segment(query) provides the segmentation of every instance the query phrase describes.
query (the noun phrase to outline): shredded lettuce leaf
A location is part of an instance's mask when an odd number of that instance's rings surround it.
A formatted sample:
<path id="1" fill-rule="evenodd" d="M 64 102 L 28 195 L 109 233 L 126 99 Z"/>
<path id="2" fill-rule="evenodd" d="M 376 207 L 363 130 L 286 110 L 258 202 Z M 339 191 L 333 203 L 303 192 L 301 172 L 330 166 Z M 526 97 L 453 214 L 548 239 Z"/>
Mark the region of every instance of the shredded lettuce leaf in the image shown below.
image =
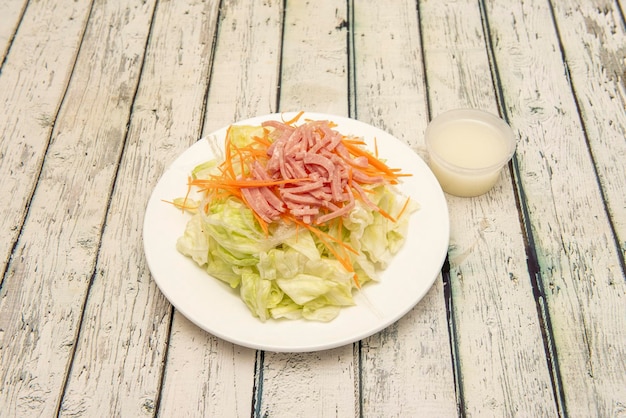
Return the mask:
<path id="1" fill-rule="evenodd" d="M 335 318 L 343 307 L 354 305 L 353 293 L 359 290 L 353 277 L 356 273 L 360 286 L 379 279 L 379 272 L 387 267 L 404 242 L 408 228 L 409 214 L 417 209 L 417 204 L 411 200 L 401 217 L 395 223 L 358 200 L 352 212 L 338 221 L 318 228 L 336 236 L 356 250 L 356 254 L 349 253 L 355 272 L 350 272 L 335 258 L 325 242 L 305 228 L 282 222 L 270 223 L 268 234 L 261 228 L 251 209 L 238 199 L 230 196 L 222 199 L 214 199 L 209 202 L 195 202 L 185 198 L 185 207 L 193 213 L 176 245 L 178 251 L 191 259 L 212 276 L 239 290 L 240 297 L 253 315 L 263 321 L 271 319 L 300 319 L 326 322 Z M 393 187 L 379 185 L 370 189 L 369 199 L 388 214 L 399 214 L 406 201 Z M 218 161 L 209 161 L 198 166 L 192 172 L 194 177 L 209 176 L 217 167 Z M 247 127 L 234 133 L 232 138 L 242 145 L 250 135 L 259 131 L 259 127 Z"/>

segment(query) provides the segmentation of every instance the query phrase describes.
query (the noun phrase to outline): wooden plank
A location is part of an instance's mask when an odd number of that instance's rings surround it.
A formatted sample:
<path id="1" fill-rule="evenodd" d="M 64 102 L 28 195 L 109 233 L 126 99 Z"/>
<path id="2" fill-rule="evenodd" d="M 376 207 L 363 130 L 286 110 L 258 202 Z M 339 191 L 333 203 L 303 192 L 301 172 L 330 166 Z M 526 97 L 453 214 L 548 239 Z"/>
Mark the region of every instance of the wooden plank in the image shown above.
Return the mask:
<path id="1" fill-rule="evenodd" d="M 168 355 L 161 403 L 158 412 L 160 416 L 207 416 L 252 417 L 252 405 L 256 351 L 227 342 L 203 331 L 176 311 L 173 321 L 171 340 L 168 350 Z"/>
<path id="2" fill-rule="evenodd" d="M 161 383 L 170 329 L 171 307 L 158 290 L 148 271 L 143 254 L 142 227 L 144 210 L 153 188 L 166 167 L 197 138 L 200 132 L 213 45 L 211 41 L 217 26 L 218 7 L 215 2 L 173 1 L 160 1 L 157 7 L 131 119 L 127 142 L 121 161 L 94 277 L 62 406 L 62 416 L 142 416 L 155 414 L 161 391 Z M 150 24 L 149 15 L 144 20 L 136 22 L 136 28 L 146 30 Z M 186 368 L 191 380 L 200 367 Z M 194 387 L 206 388 L 196 383 L 203 380 L 194 380 Z"/>
<path id="3" fill-rule="evenodd" d="M 207 111 L 203 131 L 205 135 L 239 120 L 277 112 L 282 38 L 283 15 L 284 11 L 282 2 L 269 1 L 263 2 L 228 0 L 222 6 L 220 30 L 216 47 L 215 63 L 212 71 L 210 88 L 207 100 Z"/>
<path id="4" fill-rule="evenodd" d="M 587 89 L 576 90 L 578 101 L 573 97 L 549 4 L 542 1 L 530 1 L 512 5 L 488 0 L 487 7 L 495 58 L 502 81 L 504 100 L 513 125 L 519 130 L 521 138 L 518 148 L 519 181 L 528 210 L 528 223 L 536 248 L 538 273 L 544 288 L 554 338 L 557 348 L 559 369 L 565 401 L 565 412 L 572 416 L 615 416 L 624 412 L 625 354 L 626 287 L 623 265 L 617 255 L 615 237 L 596 176 L 598 169 L 591 157 L 589 143 L 593 142 L 594 150 L 598 153 L 597 129 L 591 124 L 582 126 L 577 104 L 586 101 L 586 92 L 615 87 L 615 81 L 607 86 L 601 80 L 597 82 L 586 73 L 584 82 L 601 84 Z M 612 27 L 608 16 L 597 18 L 599 1 L 578 3 L 574 8 L 586 24 L 608 25 L 600 33 L 623 32 L 623 26 Z M 580 54 L 577 49 L 589 44 L 589 34 L 577 33 L 577 45 L 567 42 L 564 57 Z M 577 88 L 582 82 L 580 70 L 576 71 Z M 608 159 L 597 156 L 598 166 Z M 598 111 L 607 113 L 619 104 Z M 568 32 L 562 25 L 575 24 L 562 22 L 558 29 Z M 594 93 L 593 97 L 598 100 L 605 93 Z M 567 5 L 562 6 L 560 14 L 568 11 Z M 614 45 L 603 52 L 609 56 Z"/>
<path id="5" fill-rule="evenodd" d="M 14 1 L 6 1 L 0 2 L 0 67 L 7 53 L 11 43 L 15 35 L 21 19 L 28 4 L 28 0 L 23 0 L 22 2 Z"/>
<path id="6" fill-rule="evenodd" d="M 260 2 L 224 1 L 220 9 L 218 37 L 212 66 L 203 133 L 206 135 L 217 129 L 244 118 L 275 111 L 283 12 L 281 4 L 276 2 Z M 251 417 L 256 352 L 224 341 L 203 331 L 185 319 L 179 312 L 175 311 L 167 358 L 167 365 L 159 414 L 163 416 L 226 416 Z M 190 386 L 197 390 L 189 390 Z"/>
<path id="7" fill-rule="evenodd" d="M 442 280 L 440 276 L 432 289 L 415 308 L 395 324 L 362 342 L 361 359 L 362 416 L 455 416 L 457 408 L 455 389 Z M 414 1 L 390 2 L 372 1 L 355 1 L 353 17 L 353 31 L 355 64 L 356 112 L 358 119 L 390 132 L 424 156 L 422 135 L 428 120 L 417 9 Z M 379 47 L 383 41 L 386 47 Z"/>
<path id="8" fill-rule="evenodd" d="M 529 275 L 514 194 L 508 170 L 504 170 L 496 187 L 485 195 L 474 198 L 447 197 L 451 219 L 450 264 L 451 307 L 458 366 L 461 411 L 469 416 L 554 416 L 557 412 L 543 345 L 541 329 Z M 479 5 L 476 1 L 459 1 L 451 2 L 425 1 L 420 4 L 420 10 L 428 87 L 432 117 L 452 108 L 466 107 L 483 109 L 498 114 Z M 501 20 L 504 16 L 494 13 L 493 20 Z"/>
<path id="9" fill-rule="evenodd" d="M 348 19 L 346 3 L 336 0 L 320 3 L 287 0 L 282 57 L 282 72 L 280 82 L 280 112 L 303 110 L 337 115 L 348 116 L 348 82 L 347 23 Z"/>
<path id="10" fill-rule="evenodd" d="M 626 349 L 626 310 L 622 299 L 626 292 L 623 260 L 626 249 L 626 134 L 626 34 L 623 17 L 614 2 L 599 0 L 588 2 L 577 0 L 559 2 L 553 2 L 554 13 L 567 66 L 581 116 L 585 135 L 599 180 L 616 241 L 615 248 L 622 256 L 622 278 L 619 273 L 620 266 L 612 264 L 607 265 L 610 274 L 600 273 L 585 291 L 590 292 L 592 296 L 582 314 L 583 328 L 590 331 L 583 345 L 591 350 L 582 355 L 574 351 L 577 344 L 563 344 L 564 349 L 559 351 L 568 361 L 560 361 L 565 382 L 584 376 L 581 384 L 595 401 L 588 406 L 592 414 L 600 416 L 616 416 L 623 412 L 626 401 Z M 565 386 L 568 403 L 578 408 L 580 385 Z M 587 413 L 570 408 L 570 416 Z M 611 237 L 607 235 L 608 247 L 612 248 Z M 584 357 L 586 370 L 579 366 Z M 582 277 L 592 278 L 587 273 Z"/>
<path id="11" fill-rule="evenodd" d="M 75 344 L 85 299 L 92 277 L 110 194 L 125 136 L 131 107 L 140 71 L 154 3 L 138 1 L 124 3 L 98 2 L 91 11 L 89 22 L 65 98 L 56 120 L 36 191 L 30 204 L 28 216 L 4 281 L 0 301 L 0 316 L 4 333 L 0 363 L 4 388 L 0 393 L 2 404 L 10 416 L 37 415 L 49 416 L 56 414 Z M 60 8 L 52 22 L 68 19 Z M 58 40 L 64 42 L 66 34 L 57 33 Z M 67 68 L 59 68 L 61 75 L 67 73 Z M 43 117 L 39 111 L 30 117 Z M 47 46 L 57 54 L 53 44 Z M 65 65 L 71 65 L 71 60 L 65 60 Z"/>
<path id="12" fill-rule="evenodd" d="M 13 42 L 11 54 L 3 64 L 0 80 L 0 102 L 2 106 L 0 117 L 0 155 L 3 159 L 0 167 L 0 225 L 0 271 L 5 271 L 11 253 L 21 229 L 27 207 L 35 186 L 56 115 L 66 88 L 88 14 L 90 5 L 88 0 L 61 4 L 54 1 L 33 2 L 23 17 L 19 35 Z M 46 38 L 41 37 L 41 33 L 47 33 Z"/>
<path id="13" fill-rule="evenodd" d="M 623 256 L 626 255 L 626 176 L 626 104 L 626 33 L 620 12 L 612 1 L 600 0 L 593 2 L 585 2 L 578 0 L 568 0 L 553 3 L 555 17 L 564 51 L 564 55 L 589 145 L 612 223 L 616 233 L 617 244 Z"/>
<path id="14" fill-rule="evenodd" d="M 287 1 L 285 14 L 282 71 L 280 82 L 280 111 L 301 110 L 320 112 L 339 115 L 348 115 L 347 35 L 346 30 L 347 14 L 346 3 L 341 1 L 315 2 Z M 256 401 L 256 416 L 354 416 L 358 398 L 355 392 L 355 365 L 352 344 L 334 349 L 311 353 L 277 353 L 265 352 L 261 357 L 262 362 L 258 372 L 258 390 Z"/>

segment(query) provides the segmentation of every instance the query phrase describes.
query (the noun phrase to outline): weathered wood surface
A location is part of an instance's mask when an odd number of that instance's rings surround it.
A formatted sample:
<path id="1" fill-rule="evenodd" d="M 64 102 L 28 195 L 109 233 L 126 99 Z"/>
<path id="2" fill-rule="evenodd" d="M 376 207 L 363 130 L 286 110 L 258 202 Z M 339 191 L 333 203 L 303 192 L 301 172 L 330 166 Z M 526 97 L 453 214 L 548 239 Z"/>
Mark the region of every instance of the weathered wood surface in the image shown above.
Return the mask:
<path id="1" fill-rule="evenodd" d="M 142 416 L 155 414 L 160 391 L 160 383 L 165 372 L 164 365 L 171 333 L 171 308 L 152 281 L 142 253 L 128 250 L 128 242 L 141 242 L 143 212 L 152 188 L 167 165 L 198 138 L 202 125 L 204 96 L 207 87 L 213 36 L 216 29 L 217 7 L 211 3 L 185 3 L 173 1 L 162 1 L 147 10 L 147 17 L 152 20 L 150 39 L 144 56 L 137 60 L 142 69 L 136 93 L 131 103 L 132 111 L 117 174 L 118 183 L 112 193 L 100 251 L 83 317 L 81 329 L 61 408 L 62 416 Z M 196 19 L 201 14 L 205 19 Z"/>
<path id="2" fill-rule="evenodd" d="M 12 416 L 51 415 L 57 410 L 72 361 L 85 303 L 93 281 L 100 274 L 93 269 L 100 246 L 105 218 L 114 215 L 107 212 L 109 196 L 115 179 L 137 82 L 139 77 L 154 4 L 130 1 L 118 4 L 102 3 L 81 10 L 81 16 L 72 16 L 76 9 L 63 10 L 62 23 L 78 21 L 73 28 L 69 44 L 81 50 L 68 48 L 66 63 L 57 76 L 55 69 L 50 69 L 50 80 L 43 80 L 44 84 L 59 77 L 58 89 L 50 92 L 50 108 L 36 111 L 39 85 L 31 86 L 36 102 L 31 109 L 15 117 L 45 118 L 40 121 L 40 135 L 23 141 L 36 139 L 42 142 L 31 158 L 23 154 L 17 156 L 29 163 L 38 161 L 37 155 L 45 156 L 40 171 L 23 180 L 27 191 L 32 180 L 37 180 L 26 218 L 3 281 L 0 310 L 3 323 L 3 349 L 0 357 L 3 387 L 2 398 Z M 42 48 L 41 55 L 59 60 L 56 49 L 61 46 L 50 43 Z M 89 19 L 81 40 L 76 35 L 83 19 L 78 19 L 89 11 Z M 51 15 L 49 27 L 57 26 L 53 9 L 44 11 Z M 65 40 L 62 31 L 56 41 L 62 44 Z M 4 137 L 3 144 L 14 146 L 11 140 Z M 51 105 L 60 103 L 58 112 Z M 29 104 L 27 93 L 22 96 Z M 38 34 L 45 28 L 37 27 Z"/>
<path id="3" fill-rule="evenodd" d="M 614 182 L 598 183 L 598 166 L 604 166 L 609 158 L 597 154 L 593 159 L 589 145 L 600 141 L 581 119 L 579 111 L 588 95 L 599 101 L 605 95 L 601 92 L 581 95 L 567 77 L 566 59 L 583 46 L 585 42 L 563 43 L 565 27 L 575 23 L 564 15 L 555 27 L 549 5 L 541 1 L 533 1 L 505 7 L 497 2 L 486 2 L 494 44 L 494 59 L 498 64 L 504 102 L 511 122 L 521 133 L 518 148 L 518 184 L 529 215 L 525 221 L 534 244 L 540 290 L 545 295 L 551 336 L 554 340 L 558 365 L 554 378 L 564 397 L 563 412 L 573 416 L 614 416 L 624 413 L 625 385 L 608 383 L 622 381 L 626 375 L 626 316 L 624 266 L 616 240 L 616 230 L 607 210 L 610 196 L 603 191 Z M 599 13 L 613 15 L 610 2 L 581 2 L 569 10 L 588 20 Z M 622 83 L 621 107 L 624 111 L 623 79 L 614 78 L 612 89 Z M 598 111 L 608 114 L 618 111 L 624 121 L 624 113 L 612 106 Z M 613 40 L 624 39 L 622 20 L 621 29 L 606 27 L 607 35 L 614 30 L 623 32 Z M 624 159 L 612 167 L 619 167 L 624 184 Z M 604 52 L 610 58 L 617 45 L 612 44 Z M 624 147 L 622 134 L 621 143 L 609 152 L 617 152 Z M 592 79 L 603 84 L 608 80 L 604 76 Z M 611 126 L 605 115 L 605 126 Z"/>
<path id="4" fill-rule="evenodd" d="M 0 261 L 0 415 L 15 416 L 474 416 L 626 416 L 626 119 L 626 26 L 623 1 L 598 0 L 456 1 L 363 0 L 315 2 L 266 0 L 73 2 L 0 0 Z M 447 196 L 451 223 L 449 257 L 432 289 L 414 309 L 390 328 L 355 344 L 315 353 L 270 353 L 236 346 L 202 331 L 172 308 L 153 282 L 144 260 L 141 238 L 144 209 L 154 184 L 171 161 L 198 138 L 237 120 L 261 114 L 302 109 L 353 117 L 391 132 L 426 159 L 423 134 L 429 119 L 449 108 L 478 107 L 504 116 L 518 135 L 518 153 L 491 193 L 471 200 Z"/>
<path id="5" fill-rule="evenodd" d="M 23 14 L 28 3 L 27 1 L 20 2 L 20 1 L 5 1 L 0 3 L 0 62 L 4 60 Z"/>
<path id="6" fill-rule="evenodd" d="M 504 169 L 494 192 L 472 199 L 448 197 L 451 220 L 451 234 L 449 260 L 450 311 L 457 353 L 459 389 L 462 394 L 462 411 L 470 416 L 500 416 L 502 411 L 514 411 L 521 416 L 553 416 L 556 411 L 536 307 L 525 259 L 524 243 L 509 173 Z M 481 108 L 495 114 L 499 112 L 493 77 L 500 69 L 489 61 L 489 33 L 484 30 L 485 17 L 478 3 L 471 1 L 442 2 L 426 1 L 421 4 L 420 11 L 424 40 L 424 57 L 430 109 L 433 117 L 446 110 L 457 108 Z"/>
<path id="7" fill-rule="evenodd" d="M 399 416 L 453 416 L 456 412 L 453 367 L 450 359 L 449 338 L 442 281 L 438 279 L 424 300 L 396 324 L 362 342 L 360 370 L 361 385 L 364 389 L 361 408 L 364 416 L 385 416 L 390 410 Z M 428 121 L 427 104 L 418 17 L 415 2 L 408 1 L 396 2 L 397 7 L 390 7 L 386 2 L 369 1 L 355 3 L 353 13 L 355 85 L 356 97 L 355 113 L 358 119 L 390 132 L 424 156 L 422 134 Z M 387 382 L 404 382 L 400 385 L 388 385 Z M 381 48 L 381 41 L 387 46 Z"/>
<path id="8" fill-rule="evenodd" d="M 0 261 L 4 273 L 24 222 L 24 218 L 39 175 L 53 127 L 71 72 L 89 11 L 87 0 L 68 4 L 57 5 L 51 2 L 36 2 L 27 9 L 18 25 L 12 25 L 16 30 L 19 26 L 19 34 L 6 34 L 7 40 L 14 38 L 10 45 L 10 52 L 2 63 L 0 83 L 0 101 L 2 108 L 0 155 L 3 159 L 0 169 L 2 204 L 0 220 Z M 9 9 L 7 4 L 2 9 Z"/>

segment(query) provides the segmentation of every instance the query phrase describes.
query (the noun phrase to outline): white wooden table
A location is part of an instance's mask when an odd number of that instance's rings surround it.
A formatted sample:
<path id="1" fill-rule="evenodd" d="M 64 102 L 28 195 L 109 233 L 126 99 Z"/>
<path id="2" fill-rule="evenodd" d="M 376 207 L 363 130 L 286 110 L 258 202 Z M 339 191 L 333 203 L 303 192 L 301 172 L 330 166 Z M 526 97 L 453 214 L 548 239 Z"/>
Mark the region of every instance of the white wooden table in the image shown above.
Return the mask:
<path id="1" fill-rule="evenodd" d="M 78 417 L 203 416 L 228 417 L 446 417 L 450 416 L 495 417 L 626 417 L 626 28 L 624 0 L 330 0 L 326 1 L 182 0 L 0 0 L 0 417 L 60 416 Z M 423 134 L 429 120 L 445 110 L 462 107 L 480 108 L 499 114 L 511 124 L 519 141 L 516 155 L 491 192 L 478 198 L 447 197 L 451 226 L 449 257 L 430 292 L 410 313 L 384 331 L 356 343 L 327 351 L 297 354 L 256 351 L 223 341 L 189 323 L 160 293 L 147 268 L 142 245 L 142 222 L 147 200 L 160 175 L 174 158 L 206 133 L 247 117 L 288 110 L 303 110 L 349 116 L 389 131 L 425 158 Z"/>

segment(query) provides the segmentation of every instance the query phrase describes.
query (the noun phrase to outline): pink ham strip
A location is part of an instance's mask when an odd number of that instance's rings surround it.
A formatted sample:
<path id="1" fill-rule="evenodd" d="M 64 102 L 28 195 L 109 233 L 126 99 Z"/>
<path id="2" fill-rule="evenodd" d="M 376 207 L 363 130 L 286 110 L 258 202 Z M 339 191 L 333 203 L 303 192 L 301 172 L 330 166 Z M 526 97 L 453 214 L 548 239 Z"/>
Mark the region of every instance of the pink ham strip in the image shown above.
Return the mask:
<path id="1" fill-rule="evenodd" d="M 259 189 L 263 197 L 268 203 L 271 206 L 278 212 L 285 212 L 285 206 L 282 200 L 274 194 L 274 193 L 270 188 L 266 187 L 261 187 Z"/>
<path id="2" fill-rule="evenodd" d="M 298 217 L 307 216 L 313 216 L 318 214 L 319 212 L 319 208 L 315 208 L 303 206 L 301 207 L 292 209 L 291 211 L 293 215 Z"/>
<path id="3" fill-rule="evenodd" d="M 296 156 L 294 157 L 291 156 L 286 158 L 288 159 L 287 163 L 291 170 L 295 178 L 306 178 L 310 175 L 307 171 L 303 161 Z"/>
<path id="4" fill-rule="evenodd" d="M 262 125 L 273 129 L 269 136 L 275 140 L 267 150 L 268 160 L 264 168 L 257 160 L 250 167 L 252 178 L 260 180 L 273 180 L 300 179 L 292 184 L 283 184 L 279 186 L 247 188 L 241 189 L 246 201 L 261 218 L 268 222 L 278 219 L 285 210 L 304 222 L 321 224 L 349 213 L 355 207 L 355 199 L 352 188 L 369 207 L 377 208 L 367 197 L 365 191 L 356 183 L 367 184 L 375 184 L 385 181 L 380 177 L 372 177 L 358 170 L 368 166 L 368 160 L 364 157 L 352 158 L 348 151 L 342 143 L 343 136 L 331 128 L 328 121 L 314 121 L 295 127 L 276 121 L 266 121 Z M 308 178 L 311 182 L 301 182 L 303 178 Z"/>
<path id="5" fill-rule="evenodd" d="M 352 211 L 355 205 L 355 201 L 352 192 L 348 189 L 350 196 L 350 201 L 342 207 L 334 211 L 324 215 L 318 217 L 315 221 L 319 224 L 322 224 L 330 220 L 347 214 Z"/>
<path id="6" fill-rule="evenodd" d="M 319 154 L 306 153 L 302 161 L 307 165 L 316 165 L 321 167 L 325 169 L 327 173 L 326 179 L 331 180 L 335 169 L 335 164 L 329 159 Z"/>
<path id="7" fill-rule="evenodd" d="M 383 183 L 384 179 L 381 177 L 375 177 L 369 176 L 357 170 L 358 171 L 353 171 L 353 180 L 363 184 L 372 184 Z"/>
<path id="8" fill-rule="evenodd" d="M 367 194 L 362 187 L 361 187 L 357 184 L 353 184 L 352 186 L 354 189 L 359 195 L 361 199 L 365 202 L 367 206 L 374 210 L 378 210 L 378 208 L 367 196 Z"/>
<path id="9" fill-rule="evenodd" d="M 348 161 L 349 164 L 359 168 L 367 168 L 369 163 L 368 162 L 367 158 L 363 156 L 359 156 L 359 157 L 349 160 Z"/>
<path id="10" fill-rule="evenodd" d="M 260 217 L 266 222 L 270 223 L 279 218 L 280 212 L 273 208 L 268 202 L 257 187 L 252 187 L 250 188 L 241 188 L 242 194 L 247 203 L 257 214 Z"/>
<path id="11" fill-rule="evenodd" d="M 294 194 L 298 194 L 307 192 L 311 192 L 315 190 L 321 189 L 324 185 L 322 181 L 318 180 L 319 181 L 312 182 L 298 186 L 292 187 L 285 187 L 281 190 L 287 192 Z"/>
<path id="12" fill-rule="evenodd" d="M 280 194 L 286 203 L 289 208 L 289 203 L 294 203 L 298 205 L 304 205 L 317 206 L 317 207 L 321 206 L 320 200 L 314 197 L 309 194 L 294 194 L 286 192 Z"/>
<path id="13" fill-rule="evenodd" d="M 270 206 L 279 212 L 285 212 L 285 207 L 283 201 L 268 187 L 260 187 L 258 189 L 263 197 Z M 272 180 L 262 166 L 256 161 L 255 161 L 251 170 L 252 175 L 254 180 Z"/>

